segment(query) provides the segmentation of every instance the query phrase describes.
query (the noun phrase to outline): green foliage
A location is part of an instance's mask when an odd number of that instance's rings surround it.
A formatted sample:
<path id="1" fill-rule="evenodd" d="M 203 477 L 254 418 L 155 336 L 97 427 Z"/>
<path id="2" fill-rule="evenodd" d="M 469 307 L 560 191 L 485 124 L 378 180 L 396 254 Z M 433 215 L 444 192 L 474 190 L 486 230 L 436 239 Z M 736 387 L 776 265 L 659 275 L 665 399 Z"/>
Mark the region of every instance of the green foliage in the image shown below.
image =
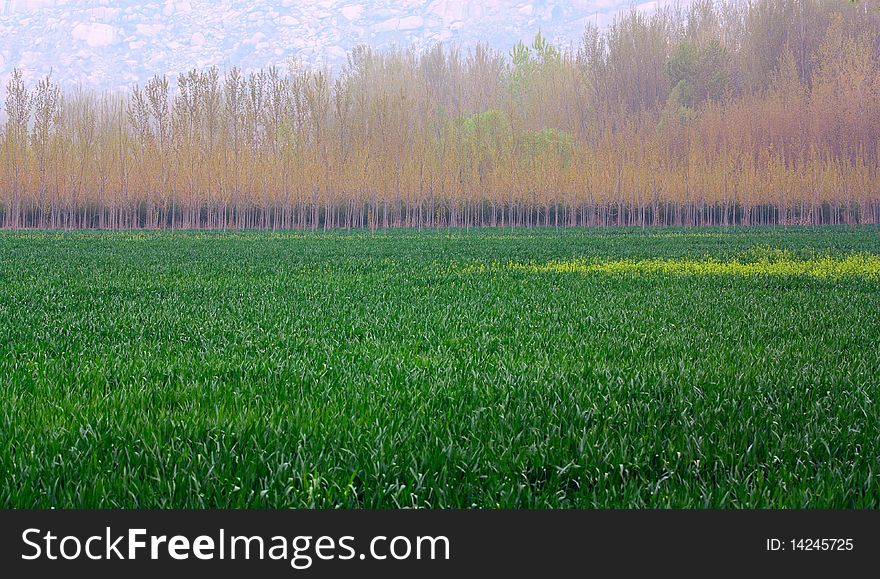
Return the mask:
<path id="1" fill-rule="evenodd" d="M 633 259 L 759 260 L 777 249 L 787 259 L 880 252 L 878 228 L 767 230 L 562 231 L 536 230 L 381 234 L 1 233 L 0 246 L 0 507 L 67 507 L 761 507 L 879 508 L 880 398 L 880 281 L 864 278 L 578 273 L 488 267 L 493 263 Z"/>
<path id="2" fill-rule="evenodd" d="M 659 128 L 664 128 L 671 125 L 685 125 L 695 117 L 694 109 L 686 103 L 693 101 L 693 94 L 692 85 L 682 81 L 674 86 L 666 103 L 660 115 Z"/>
<path id="3" fill-rule="evenodd" d="M 511 65 L 508 76 L 509 88 L 515 99 L 522 99 L 533 87 L 535 82 L 540 82 L 540 75 L 542 71 L 561 64 L 561 53 L 558 47 L 547 41 L 539 31 L 530 47 L 519 41 L 510 53 Z"/>
<path id="4" fill-rule="evenodd" d="M 473 114 L 463 120 L 461 124 L 460 133 L 461 141 L 470 157 L 480 159 L 487 157 L 494 157 L 502 153 L 511 143 L 513 136 L 511 127 L 506 115 L 501 111 L 492 109 L 487 111 Z"/>
<path id="5" fill-rule="evenodd" d="M 728 56 L 726 49 L 717 39 L 711 39 L 699 45 L 685 40 L 677 45 L 666 64 L 665 71 L 673 86 L 675 97 L 682 106 L 693 109 L 707 100 L 719 100 L 725 95 L 729 87 Z"/>
<path id="6" fill-rule="evenodd" d="M 549 65 L 558 63 L 561 56 L 560 50 L 555 46 L 544 38 L 539 31 L 536 35 L 532 45 L 537 61 L 542 65 Z"/>
<path id="7" fill-rule="evenodd" d="M 550 159 L 560 163 L 564 168 L 570 166 L 573 154 L 574 142 L 572 135 L 551 127 L 546 127 L 538 131 L 524 131 L 520 138 L 520 145 L 523 156 L 529 159 Z"/>

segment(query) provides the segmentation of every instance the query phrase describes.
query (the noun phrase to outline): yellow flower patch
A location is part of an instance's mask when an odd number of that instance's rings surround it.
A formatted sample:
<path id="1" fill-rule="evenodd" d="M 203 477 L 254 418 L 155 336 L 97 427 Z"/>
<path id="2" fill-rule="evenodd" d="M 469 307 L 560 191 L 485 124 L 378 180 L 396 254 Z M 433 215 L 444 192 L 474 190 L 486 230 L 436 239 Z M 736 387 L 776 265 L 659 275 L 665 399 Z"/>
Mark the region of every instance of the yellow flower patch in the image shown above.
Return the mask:
<path id="1" fill-rule="evenodd" d="M 552 260 L 541 264 L 508 262 L 505 269 L 538 273 L 546 272 L 563 273 L 650 274 L 685 275 L 723 275 L 746 276 L 764 275 L 779 276 L 806 276 L 825 279 L 857 276 L 864 277 L 880 277 L 880 256 L 864 253 L 859 253 L 840 257 L 826 256 L 812 259 L 800 260 L 787 257 L 772 259 L 764 258 L 753 261 L 741 261 L 736 259 L 725 261 L 708 258 L 698 260 L 688 259 L 625 259 L 602 261 L 581 259 L 567 260 Z M 484 266 L 470 271 L 486 270 Z"/>

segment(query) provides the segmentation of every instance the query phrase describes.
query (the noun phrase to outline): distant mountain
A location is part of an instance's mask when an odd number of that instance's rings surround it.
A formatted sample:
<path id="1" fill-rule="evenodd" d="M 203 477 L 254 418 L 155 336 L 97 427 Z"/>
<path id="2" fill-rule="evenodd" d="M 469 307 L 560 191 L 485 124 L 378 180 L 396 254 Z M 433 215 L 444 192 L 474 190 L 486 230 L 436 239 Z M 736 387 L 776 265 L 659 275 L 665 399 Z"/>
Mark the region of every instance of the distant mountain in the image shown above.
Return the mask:
<path id="1" fill-rule="evenodd" d="M 4 85 L 14 66 L 23 69 L 30 84 L 51 70 L 54 79 L 67 87 L 79 84 L 87 88 L 118 90 L 142 83 L 155 74 L 173 74 L 190 68 L 217 65 L 222 69 L 236 65 L 246 70 L 284 64 L 292 57 L 337 68 L 345 64 L 346 52 L 362 42 L 379 49 L 397 46 L 422 48 L 437 42 L 455 42 L 466 48 L 482 41 L 506 53 L 518 39 L 531 39 L 539 28 L 548 39 L 575 46 L 589 20 L 603 26 L 611 21 L 614 14 L 633 5 L 622 0 L 538 0 L 534 1 L 486 0 L 471 2 L 460 0 L 382 0 L 301 2 L 292 0 L 179 0 L 169 1 L 0 0 L 0 80 Z M 657 2 L 645 2 L 638 8 L 651 11 Z"/>

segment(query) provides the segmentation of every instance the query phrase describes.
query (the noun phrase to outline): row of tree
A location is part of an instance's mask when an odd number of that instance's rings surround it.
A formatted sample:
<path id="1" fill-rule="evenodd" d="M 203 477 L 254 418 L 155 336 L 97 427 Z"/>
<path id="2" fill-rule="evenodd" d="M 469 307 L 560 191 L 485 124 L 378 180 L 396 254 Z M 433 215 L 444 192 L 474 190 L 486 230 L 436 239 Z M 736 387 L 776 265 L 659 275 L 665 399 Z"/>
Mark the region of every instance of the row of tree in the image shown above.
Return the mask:
<path id="1" fill-rule="evenodd" d="M 410 227 L 880 223 L 880 11 L 875 0 L 856 3 L 821 0 L 756 0 L 749 2 L 699 0 L 685 9 L 663 9 L 649 16 L 635 10 L 620 17 L 606 30 L 588 27 L 577 49 L 561 49 L 538 35 L 530 46 L 520 43 L 505 57 L 481 45 L 465 53 L 454 47 L 379 53 L 362 46 L 350 52 L 347 66 L 336 75 L 294 63 L 286 70 L 193 70 L 179 76 L 175 84 L 160 76 L 124 95 L 65 92 L 48 77 L 28 88 L 17 70 L 8 83 L 0 145 L 0 223 L 9 228 L 253 228 Z"/>

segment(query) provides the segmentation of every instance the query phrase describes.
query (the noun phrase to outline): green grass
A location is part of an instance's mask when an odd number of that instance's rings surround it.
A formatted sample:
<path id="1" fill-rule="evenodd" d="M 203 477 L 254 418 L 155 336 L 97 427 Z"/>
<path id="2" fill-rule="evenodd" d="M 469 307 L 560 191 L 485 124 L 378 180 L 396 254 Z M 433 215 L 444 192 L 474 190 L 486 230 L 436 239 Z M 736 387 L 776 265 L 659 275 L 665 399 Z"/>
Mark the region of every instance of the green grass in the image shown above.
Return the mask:
<path id="1" fill-rule="evenodd" d="M 626 260 L 759 261 L 777 253 L 789 261 L 880 256 L 880 228 L 767 230 L 555 231 L 550 230 L 307 234 L 213 233 L 0 233 L 0 507 L 879 507 L 880 495 L 880 279 L 865 272 L 824 277 L 792 274 L 682 275 L 659 271 L 564 271 L 559 268 L 495 267 L 491 264 L 599 263 Z"/>

